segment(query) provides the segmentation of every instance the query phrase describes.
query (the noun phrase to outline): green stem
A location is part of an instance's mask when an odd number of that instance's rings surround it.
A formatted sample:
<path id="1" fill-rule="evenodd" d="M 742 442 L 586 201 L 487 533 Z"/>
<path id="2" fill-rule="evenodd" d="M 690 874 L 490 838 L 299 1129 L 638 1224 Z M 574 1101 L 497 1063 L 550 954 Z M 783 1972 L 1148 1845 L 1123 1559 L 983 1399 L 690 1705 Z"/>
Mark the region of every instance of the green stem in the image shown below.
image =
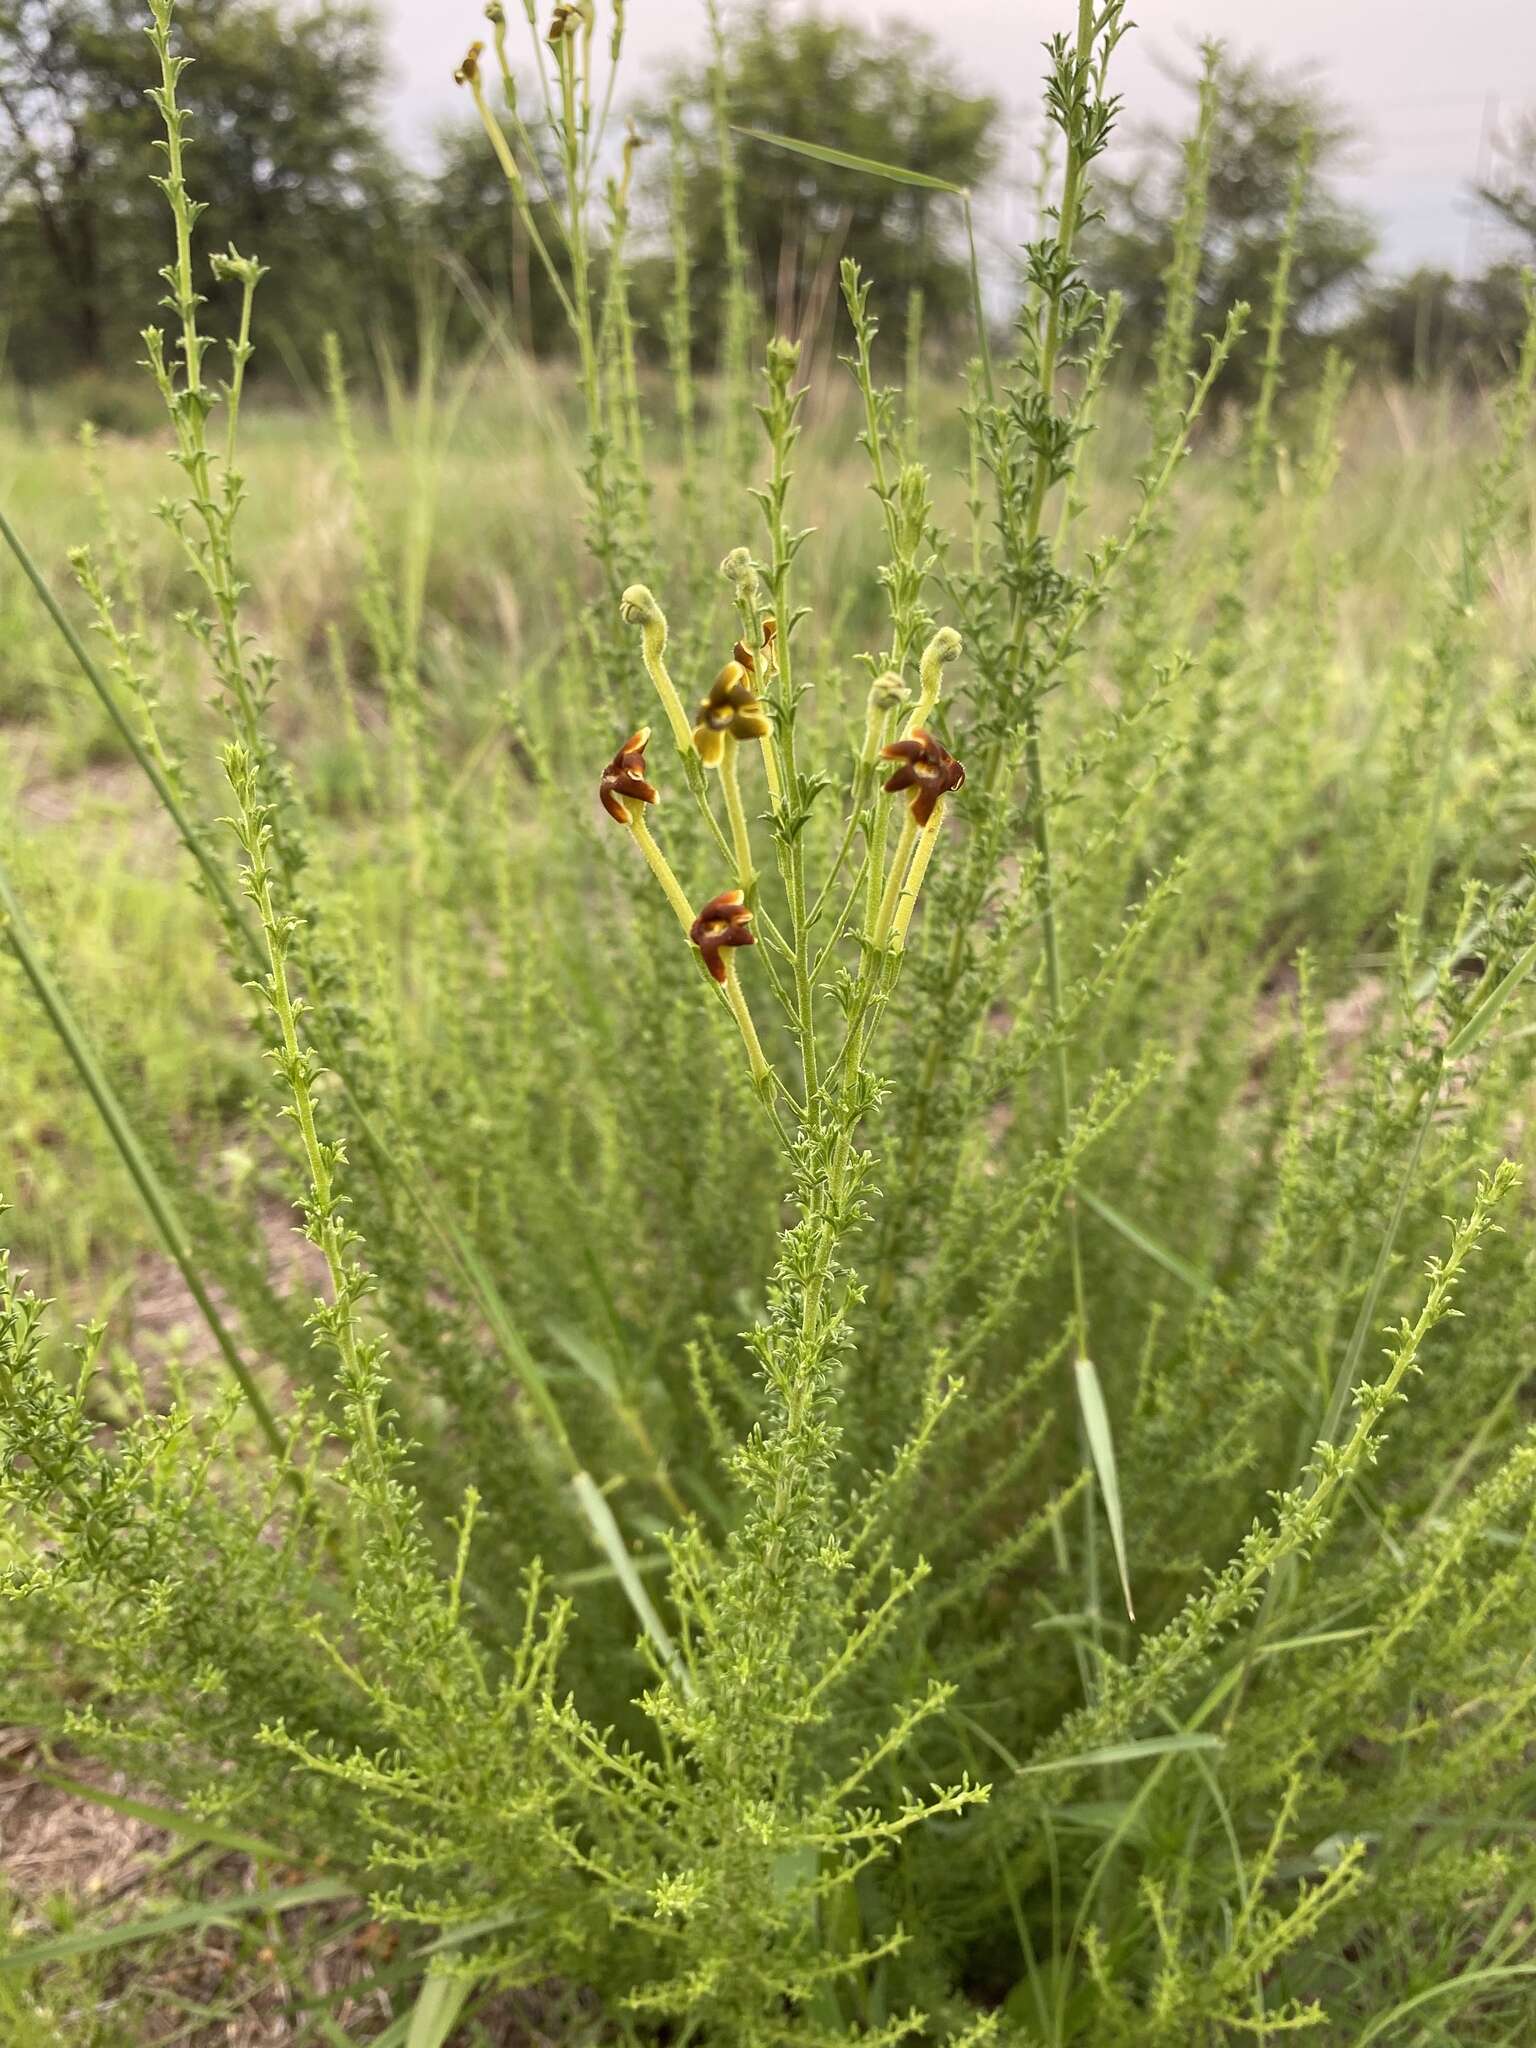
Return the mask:
<path id="1" fill-rule="evenodd" d="M 944 810 L 944 801 L 941 796 L 918 841 L 898 903 L 891 931 L 891 947 L 897 954 L 905 950 L 906 938 L 918 897 L 937 843 Z"/>
<path id="2" fill-rule="evenodd" d="M 724 748 L 721 763 L 721 780 L 733 844 L 737 884 L 750 899 L 754 896 L 757 882 L 749 831 L 740 789 L 738 766 L 739 742 L 728 732 L 724 737 Z"/>
<path id="3" fill-rule="evenodd" d="M 883 892 L 867 934 L 870 947 L 878 954 L 886 944 L 919 830 L 912 809 L 908 806 Z"/>
<path id="4" fill-rule="evenodd" d="M 747 1002 L 736 972 L 733 958 L 728 953 L 725 957 L 726 979 L 723 986 L 726 999 L 739 1028 L 746 1048 L 754 1082 L 760 1087 L 770 1079 L 771 1070 L 763 1052 Z"/>
<path id="5" fill-rule="evenodd" d="M 665 855 L 649 829 L 643 802 L 627 802 L 625 807 L 629 814 L 630 828 L 690 944 L 694 912 Z"/>

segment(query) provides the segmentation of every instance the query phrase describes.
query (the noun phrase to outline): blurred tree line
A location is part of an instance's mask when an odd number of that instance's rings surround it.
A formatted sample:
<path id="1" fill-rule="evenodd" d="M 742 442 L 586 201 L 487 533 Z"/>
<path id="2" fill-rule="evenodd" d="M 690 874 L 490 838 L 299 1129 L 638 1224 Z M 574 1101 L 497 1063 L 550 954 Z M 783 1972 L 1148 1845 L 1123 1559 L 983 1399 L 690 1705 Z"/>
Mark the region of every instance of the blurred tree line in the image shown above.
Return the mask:
<path id="1" fill-rule="evenodd" d="M 182 49 L 194 62 L 193 188 L 209 204 L 216 238 L 264 260 L 262 364 L 302 380 L 315 362 L 322 330 L 335 327 L 356 362 L 382 343 L 408 363 L 423 271 L 448 269 L 457 341 L 470 346 L 491 319 L 540 352 L 563 347 L 564 329 L 547 282 L 521 243 L 499 171 L 472 118 L 442 134 L 434 170 L 419 172 L 404 162 L 384 123 L 382 38 L 370 0 L 199 0 L 181 15 Z M 139 0 L 0 0 L 0 364 L 26 382 L 123 368 L 156 309 L 167 231 L 158 193 Z M 1516 250 L 1536 258 L 1536 121 L 1514 136 L 1499 178 L 1469 198 L 1505 229 L 1512 259 L 1471 280 L 1430 272 L 1383 282 L 1371 277 L 1375 227 L 1339 194 L 1354 130 L 1309 77 L 1224 58 L 1213 122 L 1199 298 L 1206 328 L 1235 297 L 1263 302 L 1299 153 L 1310 157 L 1296 248 L 1293 319 L 1302 345 L 1339 336 L 1386 375 L 1493 374 L 1520 327 Z M 813 15 L 788 21 L 766 0 L 732 16 L 720 62 L 684 66 L 651 95 L 642 133 L 652 162 L 678 150 L 701 351 L 710 351 L 726 279 L 714 121 L 718 82 L 736 125 L 796 135 L 983 191 L 1001 159 L 1004 114 L 996 98 L 967 89 L 925 33 Z M 740 138 L 742 237 L 768 320 L 791 333 L 814 325 L 833 297 L 839 258 L 851 254 L 879 281 L 890 333 L 920 295 L 926 334 L 964 339 L 970 294 L 958 213 L 948 196 L 801 159 Z M 1094 284 L 1126 295 L 1126 348 L 1154 332 L 1187 152 L 1185 137 L 1153 130 L 1136 139 L 1102 187 L 1103 218 L 1084 253 Z M 634 296 L 641 328 L 658 348 L 669 277 L 664 197 L 638 210 Z M 229 313 L 210 286 L 210 326 Z M 663 196 L 670 180 L 660 174 L 641 187 Z"/>

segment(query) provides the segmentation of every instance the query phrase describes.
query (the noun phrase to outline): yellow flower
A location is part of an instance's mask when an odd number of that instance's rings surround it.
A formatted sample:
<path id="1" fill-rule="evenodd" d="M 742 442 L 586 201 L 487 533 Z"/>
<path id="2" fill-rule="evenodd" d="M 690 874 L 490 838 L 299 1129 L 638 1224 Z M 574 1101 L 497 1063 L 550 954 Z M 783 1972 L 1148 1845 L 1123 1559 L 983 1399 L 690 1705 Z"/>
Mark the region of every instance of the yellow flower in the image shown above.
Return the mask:
<path id="1" fill-rule="evenodd" d="M 693 744 L 706 766 L 718 765 L 724 750 L 724 742 L 727 734 L 739 741 L 763 740 L 770 731 L 770 722 L 755 691 L 750 669 L 734 658 L 720 670 L 706 698 L 701 702 L 693 732 Z"/>

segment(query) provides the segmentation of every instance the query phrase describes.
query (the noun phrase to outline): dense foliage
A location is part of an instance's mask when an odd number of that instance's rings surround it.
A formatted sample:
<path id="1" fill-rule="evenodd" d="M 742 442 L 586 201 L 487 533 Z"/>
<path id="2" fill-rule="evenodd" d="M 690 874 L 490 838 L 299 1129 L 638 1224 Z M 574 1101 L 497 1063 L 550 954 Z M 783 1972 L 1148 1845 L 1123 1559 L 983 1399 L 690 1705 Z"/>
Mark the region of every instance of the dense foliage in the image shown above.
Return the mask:
<path id="1" fill-rule="evenodd" d="M 184 846 L 202 950 L 225 958 L 267 1070 L 236 1173 L 146 1130 L 2 870 L 13 963 L 65 1047 L 209 1332 L 198 1358 L 152 1373 L 95 1327 L 71 1347 L 11 1270 L 0 1285 L 0 1552 L 16 1705 L 267 1856 L 368 1893 L 437 1992 L 556 1983 L 585 2038 L 648 2041 L 1203 2044 L 1287 2035 L 1519 2042 L 1528 2009 L 1536 1465 L 1525 1370 L 1536 1291 L 1519 1167 L 1536 1066 L 1524 988 L 1535 957 L 1528 571 L 1535 325 L 1422 573 L 1391 617 L 1358 608 L 1328 535 L 1348 374 L 1336 357 L 1279 411 L 1303 174 L 1259 299 L 1199 332 L 1207 150 L 1188 151 L 1131 489 L 1093 488 L 1122 306 L 1084 283 L 1080 242 L 1111 127 L 1118 0 L 1049 45 L 1045 97 L 1060 167 L 1007 354 L 979 353 L 958 416 L 882 367 L 878 280 L 845 263 L 838 282 L 877 574 L 839 573 L 841 536 L 805 524 L 805 364 L 782 337 L 759 354 L 729 127 L 716 129 L 727 275 L 716 377 L 696 376 L 688 206 L 676 209 L 666 437 L 641 404 L 620 186 L 606 185 L 600 33 L 572 6 L 543 23 L 548 98 L 518 99 L 501 12 L 461 69 L 578 363 L 585 557 L 525 596 L 554 616 L 549 656 L 487 687 L 470 744 L 433 628 L 419 497 L 395 521 L 365 485 L 340 349 L 330 349 L 331 420 L 358 553 L 356 598 L 325 649 L 373 833 L 326 833 L 314 759 L 288 746 L 283 673 L 255 630 L 244 555 L 243 376 L 267 283 L 250 255 L 211 259 L 239 311 L 222 357 L 204 330 L 194 123 L 168 0 L 154 0 L 168 332 L 147 337 L 177 481 L 159 512 L 174 601 L 150 610 L 118 503 L 74 566 L 92 636 L 73 652 Z M 1239 349 L 1254 371 L 1213 470 L 1185 463 Z M 284 1283 L 263 1230 L 277 1188 L 310 1252 Z M 429 485 L 438 397 L 404 410 L 416 490 Z M 196 704 L 168 688 L 179 640 L 218 710 L 216 761 Z M 544 211 L 532 163 L 551 163 L 564 203 Z"/>

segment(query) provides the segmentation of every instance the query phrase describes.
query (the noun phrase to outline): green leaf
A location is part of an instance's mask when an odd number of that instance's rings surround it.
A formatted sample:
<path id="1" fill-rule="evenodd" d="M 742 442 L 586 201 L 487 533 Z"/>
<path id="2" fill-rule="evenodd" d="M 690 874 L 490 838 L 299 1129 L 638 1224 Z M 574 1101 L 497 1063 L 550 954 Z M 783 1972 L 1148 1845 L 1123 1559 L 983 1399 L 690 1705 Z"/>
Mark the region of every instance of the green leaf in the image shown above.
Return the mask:
<path id="1" fill-rule="evenodd" d="M 428 1957 L 457 1948 L 486 1935 L 526 1921 L 526 1909 L 512 1909 L 483 1916 L 461 1923 L 438 1937 L 417 1952 L 421 1956 Z"/>
<path id="2" fill-rule="evenodd" d="M 168 1252 L 178 1268 L 220 1352 L 280 1466 L 288 1468 L 288 1447 L 281 1429 L 199 1272 L 191 1239 L 162 1180 L 118 1096 L 30 934 L 8 875 L 0 864 L 0 938 L 7 939 L 85 1087 Z M 289 1483 L 299 1485 L 298 1475 L 288 1469 Z"/>
<path id="3" fill-rule="evenodd" d="M 1038 1775 L 1141 1761 L 1151 1757 L 1205 1750 L 1219 1750 L 1224 1746 L 1221 1737 L 1199 1733 L 1185 1733 L 1176 1735 L 1133 1740 L 1068 1757 L 1020 1767 L 1019 1775 Z"/>
<path id="4" fill-rule="evenodd" d="M 1148 1233 L 1102 1198 L 1086 1188 L 1079 1187 L 1076 1191 L 1081 1202 L 1141 1253 L 1164 1269 L 1202 1298 L 1215 1292 L 1214 1284 L 1208 1277 Z"/>
<path id="5" fill-rule="evenodd" d="M 34 1968 L 75 1956 L 92 1954 L 157 1938 L 166 1934 L 224 1924 L 238 1917 L 263 1912 L 279 1912 L 355 1896 L 354 1888 L 338 1880 L 313 1880 L 301 1884 L 185 1906 L 103 1929 L 89 1929 L 0 1952 L 0 1972 Z"/>
<path id="6" fill-rule="evenodd" d="M 21 1782 L 41 1784 L 195 1842 L 208 1844 L 267 1861 L 294 1861 L 293 1853 L 261 1839 L 176 1810 L 125 1797 L 49 1770 L 14 1774 Z"/>
<path id="7" fill-rule="evenodd" d="M 585 1333 L 562 1322 L 551 1320 L 546 1325 L 547 1334 L 583 1375 L 610 1401 L 616 1401 L 619 1392 L 617 1375 L 609 1358 Z"/>
<path id="8" fill-rule="evenodd" d="M 571 1484 L 594 1539 L 606 1555 L 631 1606 L 676 1683 L 686 1695 L 692 1688 L 685 1666 L 635 1567 L 616 1521 L 600 1488 L 585 1470 L 576 1472 Z"/>
<path id="9" fill-rule="evenodd" d="M 1450 1993 L 1465 1996 L 1482 1986 L 1521 1977 L 1536 1975 L 1536 1964 L 1518 1964 L 1459 1973 L 1410 1997 L 1374 2019 L 1357 2038 L 1356 2048 L 1367 2048 L 1367 2044 L 1379 2038 L 1388 2027 L 1430 2001 Z"/>
<path id="10" fill-rule="evenodd" d="M 416 2000 L 405 2037 L 404 2048 L 442 2048 L 473 1988 L 473 1979 L 466 1976 L 432 1973 L 427 1977 Z"/>
<path id="11" fill-rule="evenodd" d="M 1536 964 L 1536 942 L 1532 942 L 1498 983 L 1474 1008 L 1470 1015 L 1444 1048 L 1444 1058 L 1448 1062 L 1461 1058 L 1482 1042 L 1498 1015 Z"/>
<path id="12" fill-rule="evenodd" d="M 838 149 L 752 128 L 734 127 L 734 132 L 776 148 L 836 167 L 863 173 L 905 185 L 944 192 L 962 199 L 970 198 L 968 188 L 942 178 L 852 154 Z"/>
<path id="13" fill-rule="evenodd" d="M 1088 1357 L 1078 1357 L 1074 1367 L 1078 1399 L 1084 1427 L 1109 1525 L 1127 1614 L 1134 1621 L 1134 1615 L 1114 1444 L 1108 1413 L 1095 1365 Z"/>

